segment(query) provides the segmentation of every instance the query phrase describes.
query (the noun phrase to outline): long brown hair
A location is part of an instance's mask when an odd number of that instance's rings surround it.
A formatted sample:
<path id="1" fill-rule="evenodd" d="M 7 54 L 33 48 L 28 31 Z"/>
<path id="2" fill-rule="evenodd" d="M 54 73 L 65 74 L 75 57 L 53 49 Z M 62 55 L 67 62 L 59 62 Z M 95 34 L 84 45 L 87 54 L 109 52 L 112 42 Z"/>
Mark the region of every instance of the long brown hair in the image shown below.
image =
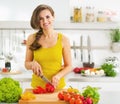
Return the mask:
<path id="1" fill-rule="evenodd" d="M 39 30 L 36 34 L 35 39 L 31 45 L 30 46 L 31 51 L 32 50 L 36 50 L 40 48 L 41 46 L 38 42 L 38 41 L 43 33 L 43 31 L 41 27 L 40 26 L 40 20 L 39 16 L 40 12 L 46 9 L 48 9 L 51 13 L 53 17 L 54 15 L 54 10 L 49 6 L 44 4 L 40 4 L 42 5 L 37 6 L 33 12 L 33 14 L 32 14 L 30 23 L 32 28 L 34 29 L 38 29 Z"/>

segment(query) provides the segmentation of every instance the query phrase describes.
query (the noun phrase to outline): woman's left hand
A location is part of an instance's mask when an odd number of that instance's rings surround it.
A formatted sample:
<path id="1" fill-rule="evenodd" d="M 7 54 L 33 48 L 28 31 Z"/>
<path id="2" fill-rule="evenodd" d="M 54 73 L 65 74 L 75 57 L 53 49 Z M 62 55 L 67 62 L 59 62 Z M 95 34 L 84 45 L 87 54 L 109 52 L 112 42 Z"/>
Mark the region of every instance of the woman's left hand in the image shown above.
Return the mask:
<path id="1" fill-rule="evenodd" d="M 59 82 L 60 78 L 60 77 L 56 75 L 52 77 L 52 83 L 55 88 L 56 88 Z"/>

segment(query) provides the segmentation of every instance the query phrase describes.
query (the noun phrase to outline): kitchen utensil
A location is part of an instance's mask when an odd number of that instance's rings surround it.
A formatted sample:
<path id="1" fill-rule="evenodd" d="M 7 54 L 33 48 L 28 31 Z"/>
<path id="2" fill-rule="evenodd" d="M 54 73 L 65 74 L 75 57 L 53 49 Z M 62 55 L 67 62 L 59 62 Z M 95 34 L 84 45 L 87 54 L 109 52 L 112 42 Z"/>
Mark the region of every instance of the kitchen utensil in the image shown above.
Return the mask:
<path id="1" fill-rule="evenodd" d="M 90 36 L 87 37 L 87 42 L 88 54 L 88 62 L 84 62 L 83 65 L 84 67 L 88 67 L 93 68 L 94 66 L 94 62 L 92 62 L 91 53 L 91 43 Z"/>
<path id="2" fill-rule="evenodd" d="M 3 44 L 4 44 L 3 41 L 3 31 L 1 29 L 0 39 L 0 43 L 1 41 L 0 46 L 1 50 L 0 55 L 0 60 L 4 60 L 3 47 L 4 49 Z"/>
<path id="3" fill-rule="evenodd" d="M 52 85 L 51 81 L 48 80 L 44 75 L 40 75 L 41 79 L 47 83 L 50 83 Z"/>
<path id="4" fill-rule="evenodd" d="M 73 45 L 74 55 L 75 60 L 76 58 L 76 50 L 75 45 L 75 41 L 73 41 Z"/>
<path id="5" fill-rule="evenodd" d="M 81 36 L 80 39 L 80 45 L 81 57 L 81 62 L 83 62 L 83 36 Z"/>

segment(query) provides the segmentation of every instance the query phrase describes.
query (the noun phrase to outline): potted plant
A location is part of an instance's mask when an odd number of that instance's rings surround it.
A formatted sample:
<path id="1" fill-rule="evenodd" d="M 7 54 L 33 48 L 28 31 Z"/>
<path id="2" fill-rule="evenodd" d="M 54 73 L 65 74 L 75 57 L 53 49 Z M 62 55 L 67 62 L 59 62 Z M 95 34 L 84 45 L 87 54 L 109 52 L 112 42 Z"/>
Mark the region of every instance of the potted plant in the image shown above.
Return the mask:
<path id="1" fill-rule="evenodd" d="M 112 43 L 111 47 L 113 52 L 120 52 L 120 29 L 118 28 L 114 29 L 113 29 L 110 34 L 111 36 Z"/>

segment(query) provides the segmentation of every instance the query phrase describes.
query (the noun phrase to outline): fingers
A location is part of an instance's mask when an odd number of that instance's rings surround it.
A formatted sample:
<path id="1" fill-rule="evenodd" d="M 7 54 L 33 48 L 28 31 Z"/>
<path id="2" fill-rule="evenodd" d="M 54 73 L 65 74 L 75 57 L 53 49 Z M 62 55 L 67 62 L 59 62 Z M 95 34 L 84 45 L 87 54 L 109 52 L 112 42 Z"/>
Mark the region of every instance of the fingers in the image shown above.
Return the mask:
<path id="1" fill-rule="evenodd" d="M 57 76 L 53 76 L 52 81 L 53 86 L 54 84 L 55 89 L 59 83 L 60 78 L 56 75 Z"/>
<path id="2" fill-rule="evenodd" d="M 39 76 L 43 74 L 42 71 L 40 64 L 39 64 L 35 61 L 33 61 L 32 65 L 32 69 L 33 73 L 37 75 L 38 76 Z"/>

